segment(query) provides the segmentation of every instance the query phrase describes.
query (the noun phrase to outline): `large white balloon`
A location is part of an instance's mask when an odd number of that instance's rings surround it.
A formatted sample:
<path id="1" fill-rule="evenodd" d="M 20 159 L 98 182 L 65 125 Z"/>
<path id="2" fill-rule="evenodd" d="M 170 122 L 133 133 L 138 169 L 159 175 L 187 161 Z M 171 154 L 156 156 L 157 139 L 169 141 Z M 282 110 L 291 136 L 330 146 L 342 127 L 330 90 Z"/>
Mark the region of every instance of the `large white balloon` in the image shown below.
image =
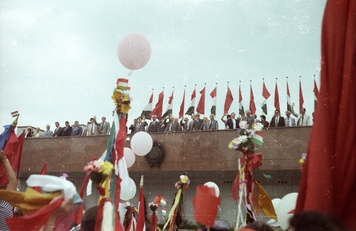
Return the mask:
<path id="1" fill-rule="evenodd" d="M 281 199 L 279 198 L 274 198 L 272 201 L 273 206 L 276 213 L 277 215 L 277 209 L 281 201 Z M 278 227 L 281 225 L 278 223 L 279 222 L 273 219 L 270 219 L 270 220 L 266 222 L 269 225 L 273 227 Z"/>
<path id="2" fill-rule="evenodd" d="M 135 195 L 136 193 L 136 185 L 134 181 L 130 178 L 124 178 L 120 184 L 121 188 L 120 195 L 120 199 L 127 201 L 131 200 Z"/>
<path id="3" fill-rule="evenodd" d="M 153 141 L 151 136 L 146 132 L 141 131 L 134 134 L 131 140 L 131 148 L 136 155 L 140 156 L 144 156 L 150 152 L 152 148 L 153 144 Z"/>
<path id="4" fill-rule="evenodd" d="M 207 182 L 203 185 L 208 187 L 210 188 L 214 188 L 216 197 L 219 197 L 220 193 L 219 187 L 213 182 Z"/>
<path id="5" fill-rule="evenodd" d="M 136 158 L 134 153 L 130 148 L 124 147 L 124 158 L 128 169 L 129 168 L 135 163 L 135 158 Z"/>
<path id="6" fill-rule="evenodd" d="M 281 200 L 276 211 L 277 215 L 278 222 L 283 230 L 287 230 L 289 226 L 289 219 L 294 215 L 288 213 L 295 209 L 298 195 L 298 193 L 294 192 L 295 193 L 290 193 L 284 196 Z"/>

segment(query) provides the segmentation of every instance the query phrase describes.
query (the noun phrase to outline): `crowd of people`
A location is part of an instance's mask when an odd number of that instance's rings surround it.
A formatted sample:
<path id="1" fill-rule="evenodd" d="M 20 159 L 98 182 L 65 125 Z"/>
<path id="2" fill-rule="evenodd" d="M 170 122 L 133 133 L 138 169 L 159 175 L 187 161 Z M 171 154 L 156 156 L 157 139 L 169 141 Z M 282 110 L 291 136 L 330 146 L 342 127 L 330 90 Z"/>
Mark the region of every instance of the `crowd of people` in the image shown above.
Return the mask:
<path id="1" fill-rule="evenodd" d="M 178 117 L 173 117 L 171 114 L 164 117 L 158 117 L 155 115 L 151 115 L 151 119 L 148 123 L 144 115 L 134 119 L 129 128 L 131 134 L 141 131 L 145 131 L 150 133 L 161 132 L 197 131 L 219 130 L 219 122 L 215 119 L 215 115 L 211 113 L 210 117 L 202 116 L 198 113 L 191 115 L 191 118 L 185 117 L 180 120 Z M 256 114 L 253 115 L 250 110 L 246 110 L 245 115 L 238 116 L 233 112 L 230 114 L 225 113 L 220 119 L 224 125 L 224 129 L 239 129 L 239 121 L 246 121 L 250 128 L 251 128 L 253 124 L 258 122 L 263 124 L 264 128 L 267 129 L 271 127 L 285 127 L 306 126 L 310 126 L 310 116 L 306 115 L 306 110 L 304 107 L 298 115 L 293 109 L 294 103 L 290 111 L 285 112 L 286 117 L 281 116 L 280 111 L 276 110 L 269 123 L 267 120 L 265 115 L 261 115 L 259 120 Z M 290 116 L 292 115 L 296 118 Z"/>
<path id="2" fill-rule="evenodd" d="M 46 124 L 46 129 L 43 133 L 38 126 L 33 132 L 32 126 L 28 126 L 25 132 L 25 138 L 42 138 L 46 137 L 48 138 L 52 137 L 67 136 L 86 136 L 105 135 L 109 135 L 110 131 L 110 123 L 106 121 L 106 117 L 101 118 L 102 122 L 98 123 L 95 116 L 92 118 L 90 118 L 90 122 L 87 122 L 87 124 L 84 128 L 80 125 L 78 121 L 75 121 L 73 125 L 70 125 L 69 121 L 65 121 L 65 126 L 61 127 L 59 122 L 55 122 L 55 128 L 52 132 L 50 124 Z"/>
<path id="3" fill-rule="evenodd" d="M 215 119 L 215 115 L 211 114 L 208 118 L 197 113 L 191 115 L 189 119 L 187 116 L 181 119 L 172 116 L 172 114 L 162 117 L 157 117 L 156 115 L 152 115 L 150 119 L 146 119 L 144 115 L 135 118 L 133 122 L 127 129 L 129 133 L 133 134 L 140 131 L 150 132 L 148 133 L 167 132 L 194 131 L 204 131 L 219 130 L 219 122 Z M 292 106 L 291 111 L 285 111 L 285 117 L 281 116 L 280 111 L 276 110 L 270 121 L 268 122 L 265 115 L 261 115 L 259 120 L 256 114 L 253 115 L 250 110 L 246 110 L 244 115 L 237 116 L 233 111 L 231 114 L 224 113 L 220 120 L 224 123 L 224 129 L 239 129 L 239 121 L 246 121 L 250 128 L 251 128 L 254 123 L 262 123 L 265 129 L 272 127 L 283 127 L 306 126 L 310 126 L 310 116 L 306 114 L 306 109 L 303 107 L 298 115 L 293 109 L 294 105 L 293 103 Z M 46 130 L 42 132 L 38 126 L 34 132 L 30 125 L 25 132 L 25 138 L 38 138 L 47 137 L 70 136 L 84 136 L 109 135 L 110 131 L 110 123 L 106 121 L 106 117 L 102 117 L 100 123 L 98 123 L 95 116 L 84 126 L 80 126 L 78 121 L 75 121 L 72 126 L 68 121 L 65 121 L 65 126 L 61 127 L 59 122 L 55 122 L 55 128 L 52 132 L 50 124 L 46 124 Z"/>

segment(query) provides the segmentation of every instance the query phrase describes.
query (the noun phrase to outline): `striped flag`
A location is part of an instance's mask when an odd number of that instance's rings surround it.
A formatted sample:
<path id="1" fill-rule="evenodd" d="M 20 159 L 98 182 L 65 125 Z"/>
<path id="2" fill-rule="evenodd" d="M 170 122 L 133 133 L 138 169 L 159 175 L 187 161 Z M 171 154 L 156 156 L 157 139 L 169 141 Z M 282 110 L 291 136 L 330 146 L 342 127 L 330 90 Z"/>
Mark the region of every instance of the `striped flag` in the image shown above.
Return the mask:
<path id="1" fill-rule="evenodd" d="M 152 110 L 151 115 L 152 117 L 152 115 L 156 115 L 157 117 L 161 117 L 162 115 L 163 105 L 164 91 L 162 91 L 159 95 L 158 101 L 154 109 Z"/>
<path id="2" fill-rule="evenodd" d="M 150 115 L 152 111 L 152 110 L 153 94 L 154 93 L 152 93 L 148 103 L 143 110 L 141 114 L 141 116 L 144 115 L 146 119 L 150 119 L 151 118 Z"/>
<path id="3" fill-rule="evenodd" d="M 243 101 L 241 90 L 241 85 L 239 85 L 239 114 L 242 116 L 244 116 L 245 112 L 244 113 L 244 108 L 242 104 L 242 99 Z"/>
<path id="4" fill-rule="evenodd" d="M 230 107 L 233 101 L 233 96 L 231 91 L 229 87 L 228 86 L 227 90 L 225 102 L 224 107 L 224 113 L 228 113 Z"/>
<path id="5" fill-rule="evenodd" d="M 213 99 L 213 103 L 211 109 L 211 114 L 216 115 L 216 101 L 217 87 L 213 88 L 215 89 L 210 93 L 211 98 Z"/>
<path id="6" fill-rule="evenodd" d="M 267 115 L 267 102 L 266 102 L 269 97 L 270 97 L 270 93 L 268 91 L 265 85 L 264 80 L 263 83 L 262 95 L 264 99 L 262 103 L 262 106 L 261 107 L 264 114 Z"/>
<path id="7" fill-rule="evenodd" d="M 260 131 L 256 131 L 253 136 L 252 138 L 252 142 L 258 146 L 259 149 L 262 146 L 263 142 L 263 133 Z"/>
<path id="8" fill-rule="evenodd" d="M 250 84 L 250 101 L 249 110 L 250 110 L 252 115 L 254 115 L 256 111 L 256 108 L 254 100 L 254 96 L 252 88 L 252 84 Z"/>
<path id="9" fill-rule="evenodd" d="M 279 97 L 278 88 L 277 82 L 276 81 L 275 89 L 274 102 L 274 106 L 276 110 L 280 111 Z"/>
<path id="10" fill-rule="evenodd" d="M 315 80 L 314 78 L 314 90 L 313 88 L 314 96 L 314 109 L 315 111 L 318 95 L 319 95 L 319 91 Z"/>
<path id="11" fill-rule="evenodd" d="M 171 115 L 173 111 L 172 112 L 173 106 L 173 96 L 174 92 L 172 90 L 172 93 L 170 97 L 169 96 L 168 104 L 166 112 L 161 116 L 163 117 L 169 116 Z"/>
<path id="12" fill-rule="evenodd" d="M 19 116 L 19 112 L 17 111 L 13 111 L 15 112 L 11 112 L 11 116 L 14 117 Z"/>
<path id="13" fill-rule="evenodd" d="M 183 97 L 182 102 L 180 108 L 179 114 L 179 118 L 183 118 L 184 114 L 184 110 L 185 98 L 185 94 L 186 90 L 184 89 Z"/>
<path id="14" fill-rule="evenodd" d="M 197 112 L 203 115 L 205 114 L 205 86 L 200 92 L 201 96 L 197 106 L 196 111 Z"/>
<path id="15" fill-rule="evenodd" d="M 299 109 L 300 112 L 302 108 L 303 109 L 304 100 L 302 90 L 301 80 L 300 79 L 299 86 L 299 107 L 300 111 Z"/>
<path id="16" fill-rule="evenodd" d="M 291 112 L 292 112 L 292 107 L 290 97 L 290 92 L 288 83 L 288 79 L 287 82 L 287 110 Z"/>
<path id="17" fill-rule="evenodd" d="M 195 102 L 196 94 L 196 90 L 194 87 L 194 90 L 191 96 L 191 104 L 186 113 L 184 114 L 189 115 L 190 115 L 194 114 L 195 108 Z"/>

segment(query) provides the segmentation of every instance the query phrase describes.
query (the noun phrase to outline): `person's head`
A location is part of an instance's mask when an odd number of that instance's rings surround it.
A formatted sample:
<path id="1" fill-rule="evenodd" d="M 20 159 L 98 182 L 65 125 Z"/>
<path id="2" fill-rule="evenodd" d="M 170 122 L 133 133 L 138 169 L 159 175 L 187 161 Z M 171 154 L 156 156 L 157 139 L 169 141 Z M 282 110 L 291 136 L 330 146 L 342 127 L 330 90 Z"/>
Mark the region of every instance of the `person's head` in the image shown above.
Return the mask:
<path id="1" fill-rule="evenodd" d="M 274 116 L 275 115 L 276 116 L 280 116 L 280 111 L 279 110 L 275 110 Z"/>
<path id="2" fill-rule="evenodd" d="M 188 123 L 189 120 L 188 117 L 185 117 L 184 120 L 185 123 Z"/>
<path id="3" fill-rule="evenodd" d="M 31 132 L 32 129 L 31 126 L 28 126 L 27 129 L 28 132 Z"/>
<path id="4" fill-rule="evenodd" d="M 172 116 L 170 118 L 169 116 L 169 121 L 172 122 L 173 122 L 175 118 Z"/>
<path id="5" fill-rule="evenodd" d="M 216 115 L 212 114 L 210 116 L 210 120 L 214 120 L 215 116 Z"/>
<path id="6" fill-rule="evenodd" d="M 246 110 L 246 116 L 250 116 L 251 115 L 251 111 L 250 110 Z"/>
<path id="7" fill-rule="evenodd" d="M 227 115 L 227 119 L 231 119 L 232 118 L 231 115 Z"/>
<path id="8" fill-rule="evenodd" d="M 96 216 L 98 208 L 98 206 L 94 206 L 85 211 L 85 212 L 83 215 L 81 222 L 81 230 L 84 231 L 94 231 L 95 226 Z"/>
<path id="9" fill-rule="evenodd" d="M 265 223 L 255 222 L 250 223 L 246 224 L 245 229 L 248 229 L 256 231 L 274 231 L 274 229 L 270 226 Z"/>
<path id="10" fill-rule="evenodd" d="M 79 122 L 77 121 L 75 121 L 74 125 L 75 127 L 79 127 Z"/>
<path id="11" fill-rule="evenodd" d="M 200 114 L 198 113 L 195 114 L 195 119 L 199 120 L 200 118 Z"/>
<path id="12" fill-rule="evenodd" d="M 142 118 L 140 117 L 139 118 L 138 116 L 137 121 L 139 124 L 142 120 Z"/>
<path id="13" fill-rule="evenodd" d="M 194 121 L 196 117 L 193 113 L 191 116 L 192 121 L 193 119 Z"/>
<path id="14" fill-rule="evenodd" d="M 65 121 L 65 126 L 68 127 L 69 126 L 69 122 L 67 121 Z"/>
<path id="15" fill-rule="evenodd" d="M 48 123 L 46 126 L 47 131 L 48 130 L 50 129 L 50 125 Z"/>
<path id="16" fill-rule="evenodd" d="M 233 112 L 231 114 L 231 118 L 234 119 L 235 119 L 236 114 Z"/>
<path id="17" fill-rule="evenodd" d="M 106 122 L 106 117 L 102 117 L 101 120 L 102 118 L 102 122 Z"/>
<path id="18" fill-rule="evenodd" d="M 285 113 L 288 118 L 290 117 L 291 113 L 290 111 L 286 111 Z"/>
<path id="19" fill-rule="evenodd" d="M 91 125 L 92 123 L 93 125 L 95 121 L 94 118 L 90 118 Z"/>
<path id="20" fill-rule="evenodd" d="M 136 124 L 138 121 L 136 117 L 134 120 L 134 124 Z"/>
<path id="21" fill-rule="evenodd" d="M 207 122 L 208 121 L 208 117 L 204 116 L 203 118 L 203 122 Z"/>
<path id="22" fill-rule="evenodd" d="M 156 115 L 152 115 L 151 117 L 153 121 L 156 121 L 157 117 Z"/>
<path id="23" fill-rule="evenodd" d="M 289 223 L 291 227 L 287 230 L 294 231 L 342 231 L 346 230 L 341 223 L 333 218 L 326 215 L 322 213 L 313 211 L 305 211 L 294 214 L 291 218 Z"/>
<path id="24" fill-rule="evenodd" d="M 163 117 L 159 117 L 158 119 L 161 124 L 163 121 Z"/>
<path id="25" fill-rule="evenodd" d="M 260 117 L 261 121 L 266 121 L 266 116 L 265 115 L 261 115 Z"/>
<path id="26" fill-rule="evenodd" d="M 55 126 L 58 128 L 60 126 L 59 122 L 55 122 Z"/>
<path id="27" fill-rule="evenodd" d="M 40 128 L 38 126 L 36 129 L 37 134 L 38 133 L 40 132 Z"/>
<path id="28" fill-rule="evenodd" d="M 175 117 L 174 120 L 176 122 L 178 122 L 179 118 L 177 117 Z"/>
<path id="29" fill-rule="evenodd" d="M 305 108 L 302 108 L 300 111 L 301 114 L 305 114 L 306 110 Z"/>

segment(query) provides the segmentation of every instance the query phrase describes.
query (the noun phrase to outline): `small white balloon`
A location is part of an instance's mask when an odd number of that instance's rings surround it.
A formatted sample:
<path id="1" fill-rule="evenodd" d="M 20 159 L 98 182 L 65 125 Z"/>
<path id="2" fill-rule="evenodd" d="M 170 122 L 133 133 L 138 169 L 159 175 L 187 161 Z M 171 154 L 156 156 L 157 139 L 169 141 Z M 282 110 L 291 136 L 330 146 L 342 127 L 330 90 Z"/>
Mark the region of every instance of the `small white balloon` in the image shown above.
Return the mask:
<path id="1" fill-rule="evenodd" d="M 136 158 L 134 153 L 130 148 L 124 147 L 124 158 L 128 169 L 129 168 L 135 163 L 135 158 Z"/>
<path id="2" fill-rule="evenodd" d="M 120 184 L 121 189 L 120 194 L 120 199 L 125 200 L 123 201 L 128 201 L 132 199 L 135 196 L 136 192 L 136 185 L 134 181 L 130 178 L 126 178 L 122 180 Z"/>
<path id="3" fill-rule="evenodd" d="M 146 132 L 141 131 L 134 134 L 131 140 L 131 148 L 134 153 L 139 156 L 144 156 L 150 152 L 152 148 L 153 144 L 153 141 L 151 135 Z"/>
<path id="4" fill-rule="evenodd" d="M 219 197 L 220 193 L 219 187 L 213 182 L 207 182 L 203 185 L 208 187 L 210 188 L 214 188 L 216 197 Z"/>

